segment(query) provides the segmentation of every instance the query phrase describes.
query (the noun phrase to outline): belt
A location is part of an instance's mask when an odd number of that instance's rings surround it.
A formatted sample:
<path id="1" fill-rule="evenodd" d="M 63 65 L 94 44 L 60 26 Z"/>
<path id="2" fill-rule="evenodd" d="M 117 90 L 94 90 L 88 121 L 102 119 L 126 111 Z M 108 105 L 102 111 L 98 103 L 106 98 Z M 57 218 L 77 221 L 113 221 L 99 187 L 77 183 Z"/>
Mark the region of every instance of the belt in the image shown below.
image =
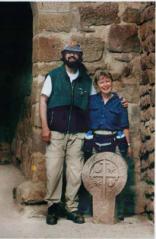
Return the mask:
<path id="1" fill-rule="evenodd" d="M 101 135 L 114 135 L 118 132 L 117 131 L 113 131 L 101 130 L 100 130 L 96 130 L 95 129 L 94 134 Z"/>

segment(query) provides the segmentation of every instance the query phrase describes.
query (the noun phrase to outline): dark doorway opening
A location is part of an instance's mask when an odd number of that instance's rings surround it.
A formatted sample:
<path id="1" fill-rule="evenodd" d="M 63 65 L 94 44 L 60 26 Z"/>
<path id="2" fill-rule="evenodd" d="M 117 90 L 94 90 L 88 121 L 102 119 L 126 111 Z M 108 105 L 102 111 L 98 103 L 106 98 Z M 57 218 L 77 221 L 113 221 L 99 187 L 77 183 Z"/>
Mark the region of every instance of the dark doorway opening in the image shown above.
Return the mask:
<path id="1" fill-rule="evenodd" d="M 0 30 L 1 34 L 0 41 L 0 147 L 4 143 L 11 143 L 15 135 L 16 129 L 18 123 L 22 118 L 24 114 L 25 108 L 25 98 L 30 95 L 31 91 L 32 75 L 32 13 L 30 3 L 24 2 L 0 2 Z"/>

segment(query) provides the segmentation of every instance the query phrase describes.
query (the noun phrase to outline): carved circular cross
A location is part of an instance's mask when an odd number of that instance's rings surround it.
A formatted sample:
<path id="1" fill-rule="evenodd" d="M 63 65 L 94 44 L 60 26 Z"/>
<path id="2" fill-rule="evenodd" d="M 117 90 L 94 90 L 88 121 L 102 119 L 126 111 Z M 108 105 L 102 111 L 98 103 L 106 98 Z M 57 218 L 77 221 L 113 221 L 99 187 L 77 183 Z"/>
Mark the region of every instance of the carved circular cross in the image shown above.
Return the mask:
<path id="1" fill-rule="evenodd" d="M 99 153 L 92 156 L 85 164 L 82 173 L 82 179 L 86 188 L 91 194 L 95 196 L 102 193 L 102 197 L 113 197 L 120 193 L 121 191 L 124 187 L 126 183 L 127 179 L 127 165 L 124 160 L 120 155 L 110 152 L 105 152 L 103 153 Z"/>

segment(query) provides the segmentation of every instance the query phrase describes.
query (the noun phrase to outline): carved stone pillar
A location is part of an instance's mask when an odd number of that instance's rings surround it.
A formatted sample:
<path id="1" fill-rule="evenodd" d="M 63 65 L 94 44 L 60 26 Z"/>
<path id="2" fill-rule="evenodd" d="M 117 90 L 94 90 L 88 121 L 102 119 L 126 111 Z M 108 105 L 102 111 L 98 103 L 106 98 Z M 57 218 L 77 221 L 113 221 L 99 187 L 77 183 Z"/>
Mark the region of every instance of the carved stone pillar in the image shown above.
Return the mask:
<path id="1" fill-rule="evenodd" d="M 84 166 L 82 174 L 82 178 L 85 186 L 88 191 L 92 194 L 93 198 L 93 221 L 96 223 L 102 223 L 111 224 L 115 223 L 115 199 L 117 195 L 121 192 L 125 185 L 127 180 L 127 166 L 125 162 L 121 156 L 117 154 L 109 152 L 104 153 L 99 153 L 94 155 L 88 160 Z"/>

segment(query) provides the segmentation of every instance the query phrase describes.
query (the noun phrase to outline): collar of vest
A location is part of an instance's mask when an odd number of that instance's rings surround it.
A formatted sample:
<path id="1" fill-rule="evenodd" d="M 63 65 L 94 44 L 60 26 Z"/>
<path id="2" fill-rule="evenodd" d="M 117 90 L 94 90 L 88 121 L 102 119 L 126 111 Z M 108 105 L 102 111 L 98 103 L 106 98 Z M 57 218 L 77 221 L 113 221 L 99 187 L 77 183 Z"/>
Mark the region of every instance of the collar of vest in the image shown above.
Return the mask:
<path id="1" fill-rule="evenodd" d="M 69 77 L 66 70 L 65 65 L 66 64 L 62 64 L 61 69 L 64 74 L 66 74 L 67 77 L 69 78 Z M 84 77 L 85 71 L 82 71 L 79 67 L 78 71 L 79 69 L 79 75 L 77 79 L 82 77 L 83 75 Z"/>

